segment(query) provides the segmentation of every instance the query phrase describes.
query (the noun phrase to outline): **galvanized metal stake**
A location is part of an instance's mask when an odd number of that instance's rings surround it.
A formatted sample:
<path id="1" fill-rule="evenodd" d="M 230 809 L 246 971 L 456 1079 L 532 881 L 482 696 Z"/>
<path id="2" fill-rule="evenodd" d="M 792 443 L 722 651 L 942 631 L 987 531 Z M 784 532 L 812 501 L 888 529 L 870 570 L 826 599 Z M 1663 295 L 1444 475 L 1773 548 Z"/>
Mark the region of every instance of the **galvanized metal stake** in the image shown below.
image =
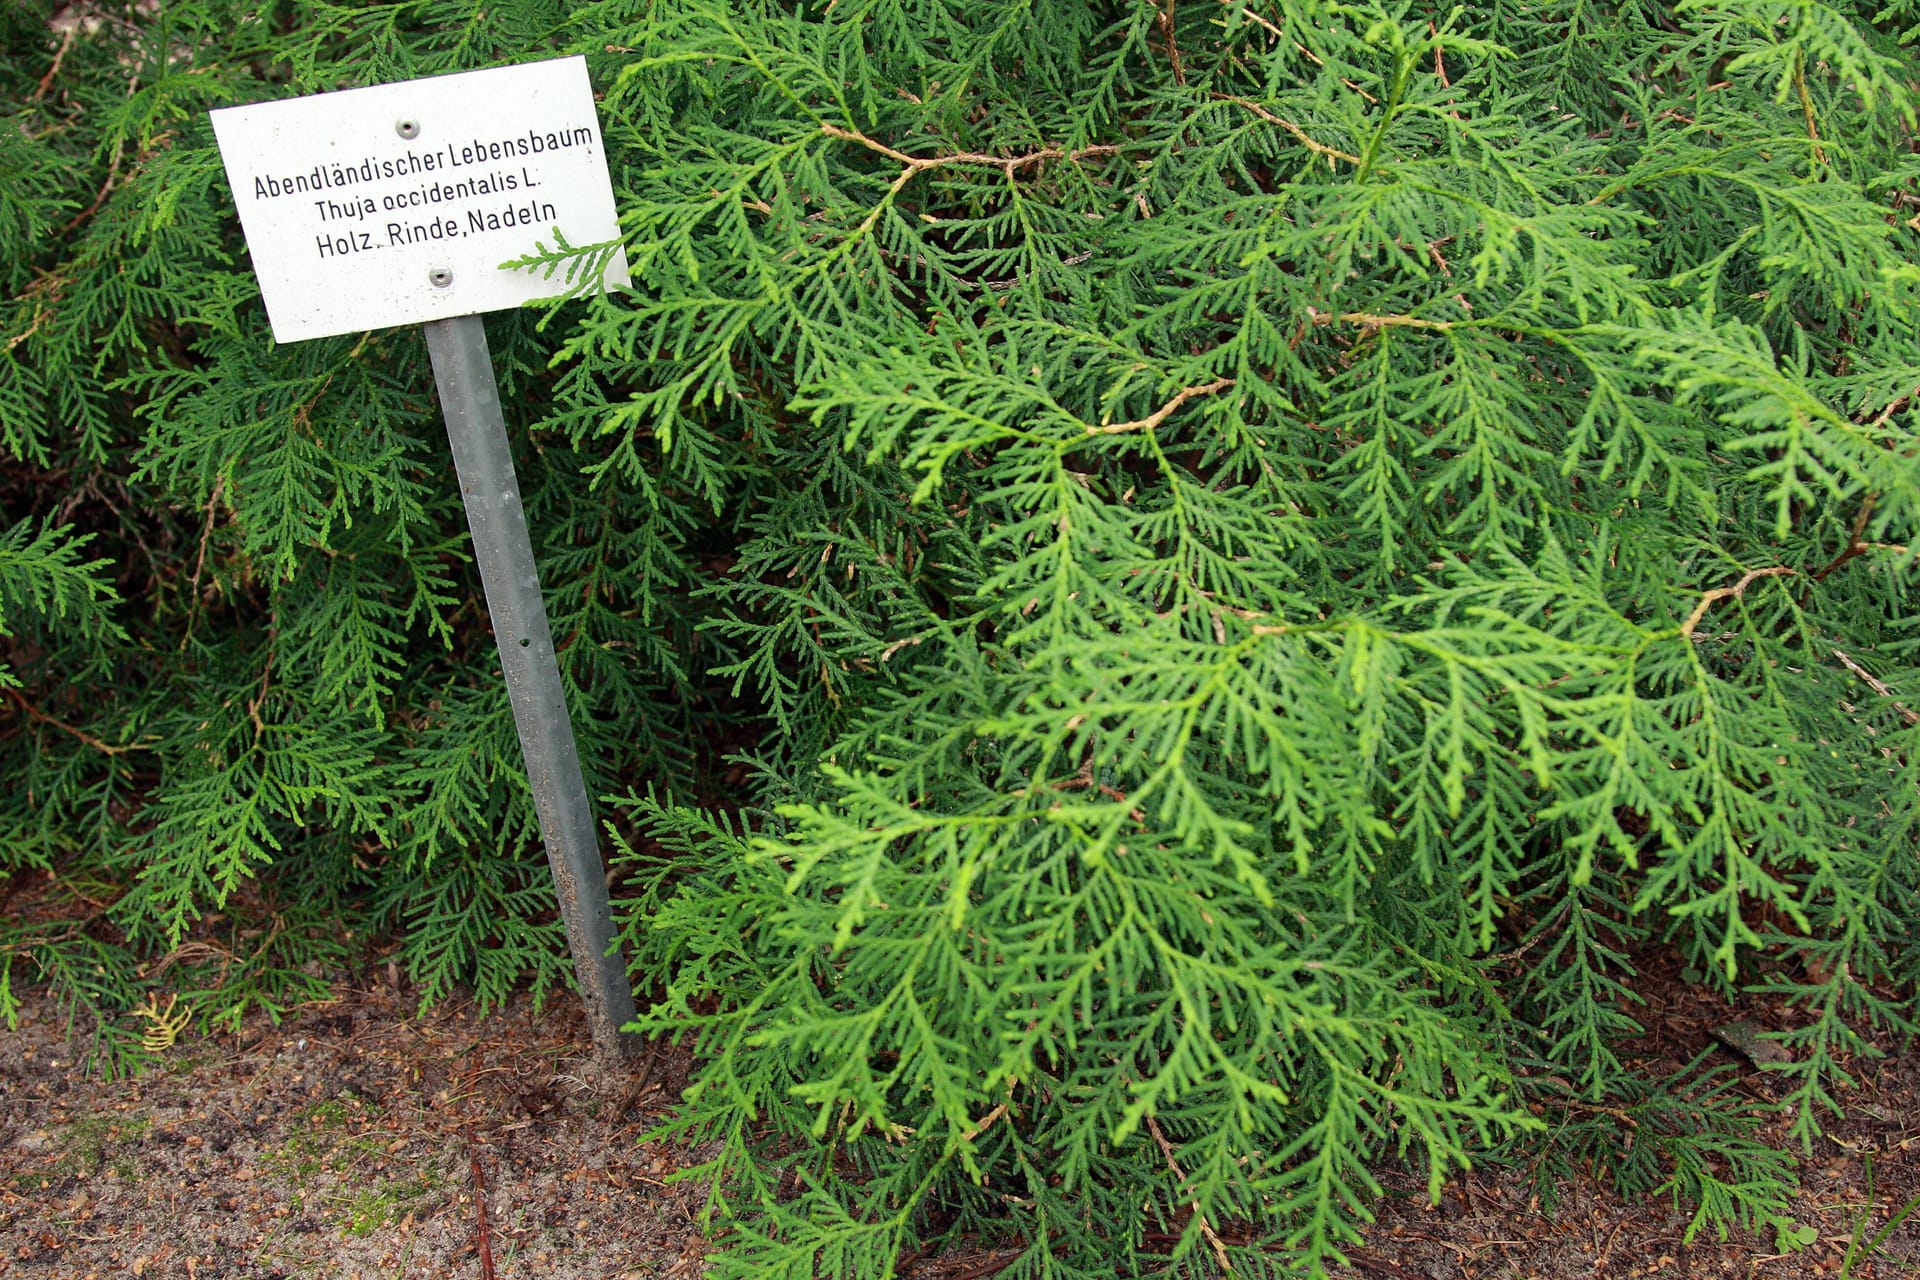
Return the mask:
<path id="1" fill-rule="evenodd" d="M 616 1060 L 635 1054 L 640 1041 L 618 1029 L 636 1016 L 636 1008 L 614 932 L 594 822 L 571 729 L 482 321 L 474 315 L 426 322 L 424 329 L 513 712 L 595 1050 L 603 1059 Z"/>

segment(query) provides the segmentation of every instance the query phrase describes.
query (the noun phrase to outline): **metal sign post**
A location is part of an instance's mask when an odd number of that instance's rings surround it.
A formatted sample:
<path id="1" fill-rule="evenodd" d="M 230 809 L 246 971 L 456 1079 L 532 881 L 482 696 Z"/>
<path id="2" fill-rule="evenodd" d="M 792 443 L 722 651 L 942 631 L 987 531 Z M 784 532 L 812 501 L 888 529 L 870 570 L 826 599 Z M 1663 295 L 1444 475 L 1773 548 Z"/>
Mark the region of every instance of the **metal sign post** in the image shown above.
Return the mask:
<path id="1" fill-rule="evenodd" d="M 540 235 L 604 251 L 599 288 L 626 284 L 628 273 L 585 59 L 577 56 L 217 110 L 211 119 L 276 340 L 289 342 L 419 322 L 425 331 L 528 777 L 596 1052 L 609 1062 L 632 1055 L 639 1040 L 619 1029 L 637 1015 L 614 933 L 594 822 L 568 717 L 480 313 L 521 305 L 553 293 L 555 284 L 542 273 L 505 271 L 498 264 L 525 253 Z"/>
<path id="2" fill-rule="evenodd" d="M 511 706 L 589 1025 L 597 1052 L 615 1057 L 633 1054 L 639 1039 L 619 1029 L 638 1015 L 616 942 L 594 823 L 570 723 L 481 317 L 461 316 L 423 324 Z"/>

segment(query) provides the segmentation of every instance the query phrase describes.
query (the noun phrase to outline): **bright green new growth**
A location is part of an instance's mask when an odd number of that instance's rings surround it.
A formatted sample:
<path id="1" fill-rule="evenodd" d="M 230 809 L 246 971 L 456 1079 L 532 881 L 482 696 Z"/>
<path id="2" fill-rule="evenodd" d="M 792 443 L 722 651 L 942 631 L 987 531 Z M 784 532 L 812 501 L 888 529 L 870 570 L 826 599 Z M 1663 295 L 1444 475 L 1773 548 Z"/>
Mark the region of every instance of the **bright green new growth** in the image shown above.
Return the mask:
<path id="1" fill-rule="evenodd" d="M 961 1238 L 1008 1250 L 1006 1277 L 1316 1273 L 1354 1241 L 1392 1158 L 1430 1181 L 1503 1149 L 1691 1205 L 1695 1230 L 1778 1225 L 1793 1175 L 1708 1067 L 1649 1082 L 1634 1059 L 1636 962 L 1657 948 L 1785 1011 L 1778 1082 L 1803 1142 L 1832 1110 L 1872 1027 L 1911 1032 L 1916 819 L 1913 565 L 1920 284 L 1910 11 L 1791 3 L 1478 6 L 890 1 L 300 6 L 281 27 L 199 0 L 114 39 L 75 40 L 53 93 L 16 98 L 0 147 L 0 235 L 9 249 L 0 400 L 1 598 L 24 709 L 0 747 L 52 803 L 0 796 L 0 866 L 73 865 L 120 886 L 110 918 L 139 945 L 176 947 L 208 913 L 334 903 L 396 929 L 423 995 L 565 978 L 417 336 L 402 330 L 274 349 L 245 271 L 203 112 L 209 106 L 581 50 L 593 68 L 635 287 L 490 323 L 590 784 L 626 789 L 624 930 L 659 1035 L 692 1033 L 703 1063 L 668 1133 L 711 1141 L 719 1275 L 876 1277 Z M 554 231 L 513 260 L 572 292 L 607 252 Z M 42 484 L 99 494 L 82 527 L 128 603 L 112 608 Z M 19 36 L 6 80 L 36 85 L 51 42 Z M 118 676 L 105 698 L 69 686 L 104 661 Z"/>

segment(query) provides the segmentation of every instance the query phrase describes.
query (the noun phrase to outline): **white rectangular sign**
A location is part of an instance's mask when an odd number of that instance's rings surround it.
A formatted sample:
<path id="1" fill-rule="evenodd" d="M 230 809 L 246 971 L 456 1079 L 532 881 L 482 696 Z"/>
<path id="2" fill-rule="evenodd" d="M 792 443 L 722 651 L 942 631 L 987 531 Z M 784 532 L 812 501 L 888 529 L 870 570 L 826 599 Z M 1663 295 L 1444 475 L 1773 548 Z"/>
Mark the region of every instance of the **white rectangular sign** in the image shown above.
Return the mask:
<path id="1" fill-rule="evenodd" d="M 501 263 L 556 244 L 556 233 L 574 247 L 617 241 L 620 233 L 585 59 L 578 56 L 212 111 L 212 122 L 276 340 L 286 342 L 511 308 L 568 290 L 563 273 L 501 269 Z M 625 253 L 613 247 L 598 287 L 628 284 Z"/>

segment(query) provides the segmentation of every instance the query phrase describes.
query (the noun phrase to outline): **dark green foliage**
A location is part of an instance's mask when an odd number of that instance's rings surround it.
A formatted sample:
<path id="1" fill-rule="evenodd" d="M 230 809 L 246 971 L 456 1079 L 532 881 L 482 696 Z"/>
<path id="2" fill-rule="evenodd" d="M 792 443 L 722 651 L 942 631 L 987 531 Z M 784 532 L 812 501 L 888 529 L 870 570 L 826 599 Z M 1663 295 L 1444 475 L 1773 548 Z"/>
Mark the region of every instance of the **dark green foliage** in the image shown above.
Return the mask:
<path id="1" fill-rule="evenodd" d="M 419 335 L 402 331 L 276 349 L 265 329 L 205 113 L 209 106 L 361 81 L 371 52 L 382 75 L 433 74 L 549 47 L 562 14 L 525 6 L 446 45 L 444 15 L 415 7 L 263 10 L 215 3 L 108 17 L 65 38 L 47 28 L 51 8 L 8 6 L 0 63 L 15 96 L 0 134 L 7 285 L 0 358 L 0 635 L 0 682 L 16 685 L 0 741 L 12 787 L 0 800 L 0 874 L 40 868 L 107 876 L 109 908 L 90 922 L 89 939 L 125 938 L 153 962 L 208 945 L 209 916 L 242 904 L 277 921 L 316 910 L 332 933 L 272 926 L 241 935 L 220 990 L 180 988 L 206 1020 L 228 1022 L 252 1001 L 274 1009 L 343 943 L 342 928 L 398 930 L 402 960 L 426 1000 L 465 982 L 488 1004 L 524 981 L 544 992 L 567 968 L 506 709 Z M 604 711 L 578 727 L 601 789 L 633 767 L 684 783 L 690 754 L 678 608 L 638 599 L 628 572 L 679 541 L 679 529 L 593 488 L 586 457 L 565 448 L 523 463 L 552 576 L 580 594 L 552 612 L 571 693 Z M 551 399 L 550 347 L 529 318 L 503 317 L 493 333 L 509 400 L 540 406 Z M 46 962 L 47 941 L 8 950 Z M 256 938 L 286 939 L 276 961 Z"/>
<path id="2" fill-rule="evenodd" d="M 274 348 L 255 298 L 204 115 L 209 106 L 581 50 L 594 70 L 635 287 L 489 321 L 590 786 L 623 794 L 624 929 L 658 1035 L 692 1034 L 703 1063 L 668 1133 L 710 1140 L 720 1275 L 874 1277 L 963 1239 L 1018 1253 L 1005 1276 L 1314 1274 L 1355 1240 L 1388 1159 L 1430 1179 L 1503 1152 L 1681 1199 L 1713 1230 L 1776 1222 L 1793 1174 L 1704 1061 L 1672 1082 L 1641 1077 L 1637 969 L 1659 952 L 1769 1006 L 1791 1061 L 1774 1069 L 1799 1139 L 1811 1140 L 1876 1030 L 1910 1034 L 1916 966 L 1915 591 L 1920 299 L 1911 10 L 1806 2 L 1478 5 L 703 0 L 248 6 L 197 0 L 75 38 L 42 93 L 58 44 L 31 10 L 4 17 L 0 341 L 0 616 L 11 692 L 0 757 L 31 785 L 0 797 L 0 871 L 104 878 L 106 928 L 161 957 L 203 944 L 212 911 L 259 923 L 300 905 L 394 934 L 423 996 L 564 981 L 564 964 L 417 335 L 401 330 Z M 554 233 L 515 258 L 569 296 L 607 251 Z M 239 976 L 187 989 L 209 1019 L 293 990 Z M 306 916 L 266 967 L 295 972 Z"/>

